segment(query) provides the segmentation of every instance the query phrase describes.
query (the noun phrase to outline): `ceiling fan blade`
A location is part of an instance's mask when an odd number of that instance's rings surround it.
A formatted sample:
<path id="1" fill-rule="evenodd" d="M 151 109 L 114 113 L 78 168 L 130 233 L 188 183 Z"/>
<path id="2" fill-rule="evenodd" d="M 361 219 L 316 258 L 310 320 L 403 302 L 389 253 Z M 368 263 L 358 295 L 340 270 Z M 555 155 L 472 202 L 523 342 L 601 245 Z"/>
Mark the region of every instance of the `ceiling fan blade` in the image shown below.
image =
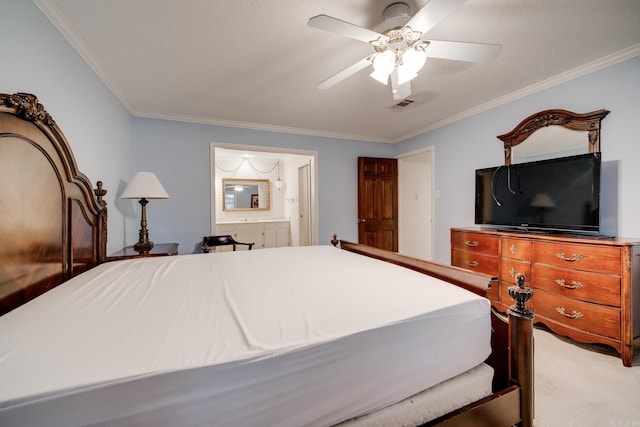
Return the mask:
<path id="1" fill-rule="evenodd" d="M 411 88 L 410 81 L 400 84 L 398 84 L 398 73 L 396 68 L 390 75 L 392 95 L 394 101 L 397 101 L 405 99 L 411 95 Z"/>
<path id="2" fill-rule="evenodd" d="M 379 38 L 381 34 L 371 30 L 363 28 L 353 24 L 323 14 L 310 18 L 308 22 L 308 26 L 335 33 L 354 39 L 368 43 Z"/>
<path id="3" fill-rule="evenodd" d="M 359 61 L 343 70 L 339 72 L 333 76 L 322 82 L 316 87 L 319 89 L 327 89 L 333 86 L 341 81 L 362 70 L 371 64 L 371 55 Z"/>
<path id="4" fill-rule="evenodd" d="M 409 21 L 406 25 L 415 31 L 426 33 L 447 17 L 450 13 L 463 4 L 467 0 L 429 0 Z"/>
<path id="5" fill-rule="evenodd" d="M 445 59 L 472 62 L 481 62 L 493 59 L 501 52 L 502 45 L 465 42 L 441 41 L 433 40 L 429 40 L 429 44 L 425 51 L 428 57 L 440 58 Z"/>

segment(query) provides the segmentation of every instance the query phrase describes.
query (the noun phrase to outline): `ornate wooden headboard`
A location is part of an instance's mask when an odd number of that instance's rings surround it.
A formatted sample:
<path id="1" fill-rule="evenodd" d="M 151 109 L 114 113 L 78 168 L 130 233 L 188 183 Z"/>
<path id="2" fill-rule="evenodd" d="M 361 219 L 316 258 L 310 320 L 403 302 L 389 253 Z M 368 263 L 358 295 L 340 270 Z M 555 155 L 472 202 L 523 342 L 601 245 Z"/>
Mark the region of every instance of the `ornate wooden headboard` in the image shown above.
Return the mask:
<path id="1" fill-rule="evenodd" d="M 106 193 L 99 180 L 95 191 L 85 175 L 79 172 L 71 149 L 62 132 L 34 95 L 23 93 L 0 94 L 0 315 L 5 313 L 105 260 L 107 235 L 107 208 L 103 197 Z"/>

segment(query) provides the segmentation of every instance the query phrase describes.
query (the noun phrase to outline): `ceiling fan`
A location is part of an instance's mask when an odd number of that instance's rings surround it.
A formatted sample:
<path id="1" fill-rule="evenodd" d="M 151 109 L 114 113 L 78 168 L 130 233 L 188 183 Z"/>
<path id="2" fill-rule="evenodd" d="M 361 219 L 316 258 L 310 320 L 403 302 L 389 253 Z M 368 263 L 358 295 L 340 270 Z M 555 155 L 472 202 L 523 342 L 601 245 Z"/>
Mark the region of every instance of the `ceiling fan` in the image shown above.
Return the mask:
<path id="1" fill-rule="evenodd" d="M 309 19 L 308 26 L 336 33 L 371 44 L 376 51 L 317 85 L 319 89 L 327 89 L 356 73 L 372 65 L 374 69 L 370 76 L 386 85 L 391 81 L 392 96 L 395 101 L 407 98 L 411 93 L 410 81 L 415 78 L 428 57 L 471 62 L 481 62 L 495 58 L 501 51 L 502 45 L 465 42 L 430 40 L 425 39 L 425 34 L 443 20 L 467 0 L 430 0 L 412 17 L 408 15 L 410 8 L 406 2 L 396 2 L 386 7 L 383 13 L 383 22 L 371 30 L 322 14 Z"/>

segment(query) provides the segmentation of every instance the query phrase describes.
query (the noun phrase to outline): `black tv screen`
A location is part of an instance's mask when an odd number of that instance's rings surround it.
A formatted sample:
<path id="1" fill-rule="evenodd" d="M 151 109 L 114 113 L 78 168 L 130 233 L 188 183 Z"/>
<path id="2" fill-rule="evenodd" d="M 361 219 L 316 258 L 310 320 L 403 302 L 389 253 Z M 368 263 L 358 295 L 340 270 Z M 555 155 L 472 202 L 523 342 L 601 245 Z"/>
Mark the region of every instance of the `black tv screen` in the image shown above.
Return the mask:
<path id="1" fill-rule="evenodd" d="M 475 220 L 476 224 L 482 224 L 532 229 L 541 229 L 592 232 L 599 232 L 600 212 L 599 207 L 600 197 L 601 153 L 586 154 L 482 169 L 476 170 Z"/>

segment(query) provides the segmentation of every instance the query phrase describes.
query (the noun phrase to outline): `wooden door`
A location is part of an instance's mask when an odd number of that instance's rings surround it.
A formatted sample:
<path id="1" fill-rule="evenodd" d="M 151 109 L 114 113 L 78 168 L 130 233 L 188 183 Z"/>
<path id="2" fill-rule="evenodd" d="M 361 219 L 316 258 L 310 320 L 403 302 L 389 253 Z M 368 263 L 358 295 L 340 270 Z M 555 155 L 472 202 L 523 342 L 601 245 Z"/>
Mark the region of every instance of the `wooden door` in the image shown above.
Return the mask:
<path id="1" fill-rule="evenodd" d="M 375 247 L 394 251 L 398 251 L 398 168 L 396 159 L 358 157 L 358 237 L 360 243 Z"/>

